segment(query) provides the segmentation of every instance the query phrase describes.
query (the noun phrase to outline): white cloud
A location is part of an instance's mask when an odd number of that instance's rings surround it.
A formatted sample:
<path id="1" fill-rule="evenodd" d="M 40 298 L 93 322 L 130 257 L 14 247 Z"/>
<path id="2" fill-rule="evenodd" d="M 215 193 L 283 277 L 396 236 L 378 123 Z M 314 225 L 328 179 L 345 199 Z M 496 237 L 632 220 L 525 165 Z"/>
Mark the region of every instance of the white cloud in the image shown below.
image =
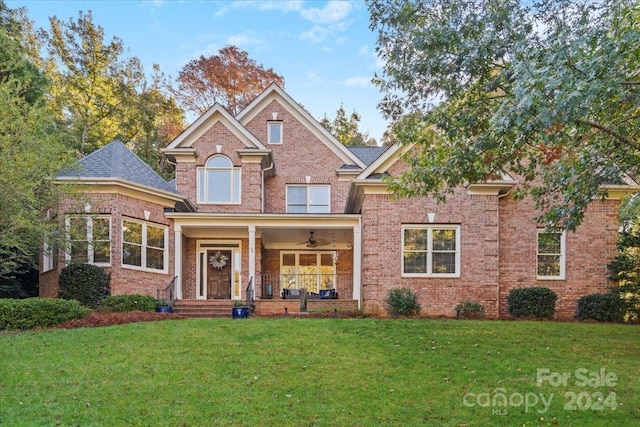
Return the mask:
<path id="1" fill-rule="evenodd" d="M 319 25 L 315 25 L 309 30 L 301 33 L 300 37 L 302 40 L 306 40 L 314 43 L 318 43 L 323 41 L 331 35 L 331 31 L 328 29 Z"/>
<path id="2" fill-rule="evenodd" d="M 302 10 L 302 0 L 289 0 L 285 1 L 271 0 L 250 0 L 248 1 L 234 1 L 218 10 L 215 14 L 215 16 L 222 16 L 233 9 L 250 9 L 262 11 L 273 10 L 281 11 L 285 12 Z"/>
<path id="3" fill-rule="evenodd" d="M 329 24 L 341 21 L 345 19 L 353 9 L 352 3 L 345 1 L 341 1 L 333 0 L 328 2 L 324 8 L 314 8 L 302 9 L 300 12 L 301 16 L 310 21 L 316 24 Z"/>
<path id="4" fill-rule="evenodd" d="M 371 81 L 371 77 L 355 76 L 357 77 L 352 77 L 348 78 L 344 81 L 344 85 L 347 87 L 368 87 L 372 86 Z"/>
<path id="5" fill-rule="evenodd" d="M 313 71 L 308 71 L 307 74 L 307 81 L 311 83 L 321 83 L 325 80 L 322 77 Z"/>
<path id="6" fill-rule="evenodd" d="M 226 38 L 226 44 L 230 45 L 234 45 L 239 47 L 254 46 L 262 46 L 265 44 L 264 40 L 254 36 L 251 32 L 246 32 L 239 34 L 231 35 Z"/>

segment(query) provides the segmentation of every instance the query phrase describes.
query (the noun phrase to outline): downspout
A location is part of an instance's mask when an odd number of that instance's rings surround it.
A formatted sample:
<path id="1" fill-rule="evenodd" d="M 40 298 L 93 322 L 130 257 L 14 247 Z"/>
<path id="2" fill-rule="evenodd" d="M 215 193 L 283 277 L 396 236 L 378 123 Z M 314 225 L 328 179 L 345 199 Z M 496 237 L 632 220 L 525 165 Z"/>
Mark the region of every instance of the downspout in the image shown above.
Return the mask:
<path id="1" fill-rule="evenodd" d="M 261 213 L 264 213 L 265 207 L 265 172 L 274 169 L 274 164 L 272 160 L 271 163 L 267 168 L 261 169 L 262 178 L 261 183 Z"/>

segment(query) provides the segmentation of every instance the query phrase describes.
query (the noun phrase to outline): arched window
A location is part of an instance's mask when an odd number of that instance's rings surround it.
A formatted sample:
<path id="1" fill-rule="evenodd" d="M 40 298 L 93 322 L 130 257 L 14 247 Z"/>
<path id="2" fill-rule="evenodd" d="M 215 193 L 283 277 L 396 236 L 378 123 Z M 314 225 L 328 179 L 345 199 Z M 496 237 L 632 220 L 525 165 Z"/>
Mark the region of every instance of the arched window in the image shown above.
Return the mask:
<path id="1" fill-rule="evenodd" d="M 234 168 L 230 159 L 222 155 L 214 155 L 208 159 L 204 166 L 197 169 L 197 185 L 198 203 L 223 204 L 236 204 L 240 203 L 241 188 L 241 168 Z"/>

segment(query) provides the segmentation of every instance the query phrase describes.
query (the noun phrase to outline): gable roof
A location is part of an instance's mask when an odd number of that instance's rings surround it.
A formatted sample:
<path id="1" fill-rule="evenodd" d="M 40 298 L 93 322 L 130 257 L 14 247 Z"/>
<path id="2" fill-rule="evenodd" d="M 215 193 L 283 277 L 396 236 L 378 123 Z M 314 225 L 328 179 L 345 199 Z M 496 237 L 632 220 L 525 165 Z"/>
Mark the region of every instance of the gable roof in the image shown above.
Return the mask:
<path id="1" fill-rule="evenodd" d="M 381 155 L 387 151 L 389 147 L 383 146 L 352 146 L 347 148 L 366 164 L 368 166 L 381 156 Z"/>
<path id="2" fill-rule="evenodd" d="M 341 143 L 298 103 L 285 92 L 281 87 L 274 83 L 272 83 L 236 116 L 239 122 L 245 125 L 254 117 L 264 109 L 267 104 L 275 100 L 284 106 L 296 119 L 302 123 L 326 146 L 347 165 L 353 165 L 363 169 L 367 165 L 357 156 Z"/>
<path id="3" fill-rule="evenodd" d="M 175 188 L 166 181 L 130 150 L 120 140 L 115 140 L 110 143 L 79 160 L 76 168 L 60 172 L 57 177 L 62 178 L 107 179 L 105 178 L 117 179 L 149 187 L 158 190 L 178 194 Z"/>
<path id="4" fill-rule="evenodd" d="M 257 149 L 266 150 L 266 147 L 223 107 L 218 103 L 216 103 L 189 126 L 162 151 L 169 153 L 175 150 L 191 147 L 195 141 L 220 120 L 230 131 L 235 134 L 242 143 L 249 149 Z"/>

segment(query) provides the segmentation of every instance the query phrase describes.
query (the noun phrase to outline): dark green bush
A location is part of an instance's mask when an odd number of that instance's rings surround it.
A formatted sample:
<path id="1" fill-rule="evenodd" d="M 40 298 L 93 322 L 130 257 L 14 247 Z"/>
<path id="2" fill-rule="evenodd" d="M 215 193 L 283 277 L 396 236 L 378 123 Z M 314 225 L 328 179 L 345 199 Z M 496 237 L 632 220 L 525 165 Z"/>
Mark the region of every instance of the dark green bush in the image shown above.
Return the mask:
<path id="1" fill-rule="evenodd" d="M 157 304 L 157 300 L 153 297 L 145 295 L 131 294 L 133 295 L 112 295 L 105 297 L 99 307 L 99 311 L 112 312 L 148 311 L 155 311 Z"/>
<path id="2" fill-rule="evenodd" d="M 555 303 L 557 299 L 557 295 L 550 289 L 542 287 L 532 287 L 530 288 L 521 288 L 513 289 L 509 294 L 507 299 L 509 312 L 512 316 L 517 317 L 551 318 L 555 311 Z"/>
<path id="3" fill-rule="evenodd" d="M 97 266 L 88 264 L 73 263 L 64 267 L 61 272 L 59 279 L 59 298 L 79 301 L 82 305 L 94 309 L 100 305 L 105 296 L 109 295 L 109 275 L 105 273 L 104 269 Z"/>
<path id="4" fill-rule="evenodd" d="M 604 322 L 623 322 L 626 310 L 626 303 L 616 291 L 611 293 L 593 294 L 584 296 L 578 299 L 576 316 L 578 320 L 585 320 L 589 319 Z"/>
<path id="5" fill-rule="evenodd" d="M 462 318 L 469 318 L 476 319 L 484 317 L 484 309 L 483 305 L 478 302 L 472 301 L 464 301 L 455 307 L 457 317 Z"/>
<path id="6" fill-rule="evenodd" d="M 420 311 L 420 306 L 417 299 L 417 294 L 408 288 L 394 288 L 389 290 L 386 297 L 383 302 L 386 310 L 391 316 L 408 316 L 418 314 Z"/>
<path id="7" fill-rule="evenodd" d="M 83 318 L 89 314 L 90 310 L 80 305 L 78 301 L 70 300 L 30 298 L 26 299 L 0 299 L 0 330 L 12 330 L 19 329 L 21 330 L 52 326 L 69 320 Z"/>

